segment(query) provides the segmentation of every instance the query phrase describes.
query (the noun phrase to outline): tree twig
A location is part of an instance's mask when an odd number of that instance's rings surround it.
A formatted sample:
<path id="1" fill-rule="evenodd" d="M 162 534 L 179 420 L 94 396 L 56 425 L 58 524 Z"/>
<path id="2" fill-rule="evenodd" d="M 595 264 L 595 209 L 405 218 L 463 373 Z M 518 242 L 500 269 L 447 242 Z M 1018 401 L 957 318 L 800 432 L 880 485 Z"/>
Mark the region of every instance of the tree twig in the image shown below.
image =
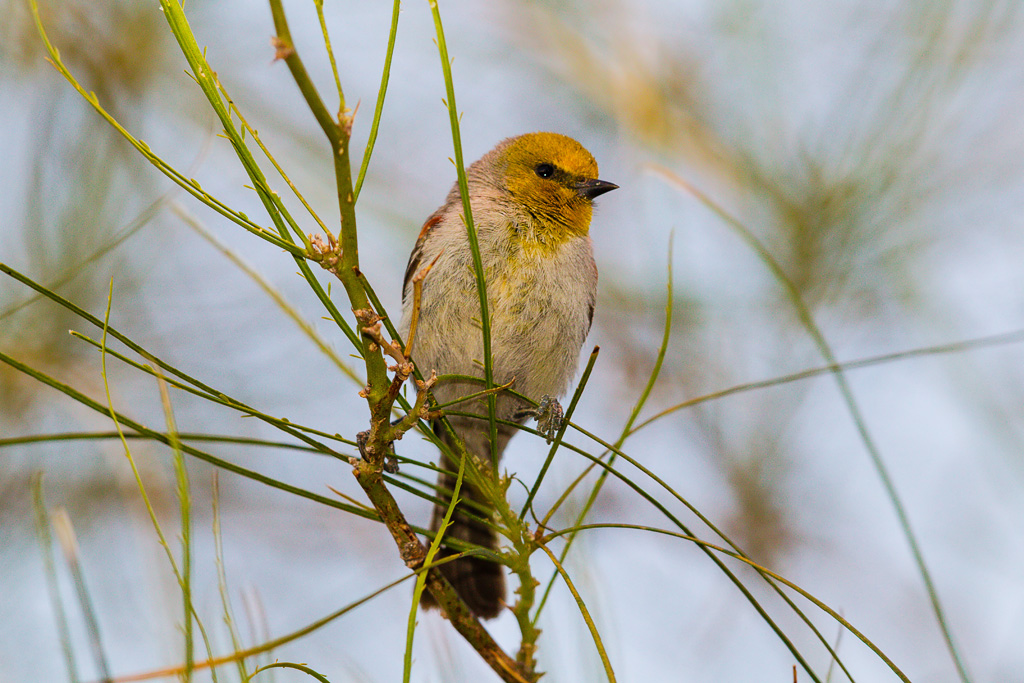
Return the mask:
<path id="1" fill-rule="evenodd" d="M 370 427 L 356 437 L 362 458 L 352 458 L 353 474 L 392 535 L 407 566 L 415 569 L 423 565 L 427 552 L 384 483 L 383 474 L 393 463 L 393 457 L 389 460 L 393 442 L 422 418 L 431 415 L 427 402 L 429 389 L 436 380 L 436 375 L 417 383 L 418 397 L 412 409 L 396 426 L 390 423 L 391 410 L 405 381 L 413 374 L 415 367 L 398 342 L 385 340 L 381 332 L 382 317 L 372 309 L 360 274 L 349 146 L 353 119 L 342 101 L 336 123 L 322 101 L 297 52 L 291 37 L 281 0 L 269 0 L 276 31 L 274 42 L 278 57 L 285 61 L 308 106 L 330 142 L 340 206 L 341 228 L 337 240 L 328 235 L 327 242 L 312 239 L 308 255 L 341 280 L 360 326 L 358 340 L 367 371 L 367 384 L 359 395 L 367 401 L 370 412 Z M 529 683 L 532 677 L 524 676 L 516 662 L 497 645 L 444 576 L 436 569 L 427 573 L 426 586 L 453 626 L 505 682 Z M 395 360 L 396 364 L 388 367 L 383 354 Z M 471 476 L 477 473 L 473 462 L 469 461 Z M 463 447 L 458 457 L 470 458 Z M 389 381 L 387 370 L 395 373 Z"/>

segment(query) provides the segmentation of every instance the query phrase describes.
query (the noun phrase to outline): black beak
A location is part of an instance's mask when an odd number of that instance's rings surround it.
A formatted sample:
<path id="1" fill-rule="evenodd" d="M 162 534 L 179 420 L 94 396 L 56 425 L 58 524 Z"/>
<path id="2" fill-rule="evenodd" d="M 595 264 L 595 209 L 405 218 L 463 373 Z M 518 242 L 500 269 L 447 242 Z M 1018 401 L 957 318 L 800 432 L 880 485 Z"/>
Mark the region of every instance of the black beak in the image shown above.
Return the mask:
<path id="1" fill-rule="evenodd" d="M 617 189 L 619 186 L 610 182 L 597 179 L 590 179 L 579 182 L 574 186 L 578 194 L 592 200 L 597 197 L 612 190 Z"/>

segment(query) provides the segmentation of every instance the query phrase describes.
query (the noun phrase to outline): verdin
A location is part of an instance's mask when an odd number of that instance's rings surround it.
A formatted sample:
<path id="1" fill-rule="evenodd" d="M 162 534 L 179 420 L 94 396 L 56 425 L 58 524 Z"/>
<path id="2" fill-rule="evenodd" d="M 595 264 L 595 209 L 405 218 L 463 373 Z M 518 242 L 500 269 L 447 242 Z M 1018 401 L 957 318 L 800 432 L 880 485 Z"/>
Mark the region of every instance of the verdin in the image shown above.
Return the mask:
<path id="1" fill-rule="evenodd" d="M 618 186 L 598 179 L 598 167 L 592 155 L 573 138 L 543 131 L 506 139 L 467 169 L 468 188 L 485 279 L 490 322 L 493 377 L 496 385 L 513 381 L 515 391 L 536 400 L 562 395 L 576 371 L 580 350 L 592 323 L 598 276 L 589 233 L 594 198 Z M 483 377 L 483 345 L 478 289 L 459 188 L 456 182 L 442 207 L 426 220 L 412 252 L 405 275 L 401 332 L 407 339 L 414 306 L 413 277 L 430 263 L 434 263 L 423 281 L 412 356 L 420 371 Z M 477 617 L 497 617 L 506 598 L 502 565 L 474 556 L 443 565 L 442 571 Z M 497 533 L 481 519 L 489 519 L 488 507 L 462 503 L 445 535 L 497 550 Z M 489 420 L 452 416 L 448 418 L 470 453 L 490 463 Z M 437 402 L 445 403 L 482 390 L 481 384 L 441 380 L 432 389 Z M 522 423 L 530 406 L 503 392 L 496 397 L 497 419 Z M 453 406 L 456 411 L 487 415 L 487 398 L 479 398 Z M 498 424 L 496 449 L 499 458 L 516 429 Z M 442 473 L 438 479 L 439 496 L 450 496 L 456 482 L 455 474 Z M 485 504 L 480 493 L 464 481 L 459 498 Z M 431 528 L 437 530 L 446 509 L 436 505 Z M 440 468 L 454 472 L 459 465 L 442 456 Z M 425 606 L 435 606 L 428 593 L 423 593 Z"/>

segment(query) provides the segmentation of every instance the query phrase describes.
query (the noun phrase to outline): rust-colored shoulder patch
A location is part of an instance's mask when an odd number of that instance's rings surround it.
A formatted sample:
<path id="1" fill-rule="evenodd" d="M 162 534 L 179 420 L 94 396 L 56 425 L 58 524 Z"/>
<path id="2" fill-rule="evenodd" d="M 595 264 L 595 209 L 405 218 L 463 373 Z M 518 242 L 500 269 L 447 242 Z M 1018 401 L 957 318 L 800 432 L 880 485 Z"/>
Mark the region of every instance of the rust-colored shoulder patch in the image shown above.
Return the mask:
<path id="1" fill-rule="evenodd" d="M 403 283 L 403 304 L 405 299 L 410 281 L 418 269 L 422 254 L 423 246 L 426 237 L 432 228 L 439 224 L 442 219 L 442 213 L 439 209 L 427 219 L 420 232 L 409 259 L 405 273 Z"/>
<path id="2" fill-rule="evenodd" d="M 428 232 L 441 221 L 442 217 L 441 212 L 436 212 L 428 218 L 421 229 L 417 241 L 424 239 Z"/>

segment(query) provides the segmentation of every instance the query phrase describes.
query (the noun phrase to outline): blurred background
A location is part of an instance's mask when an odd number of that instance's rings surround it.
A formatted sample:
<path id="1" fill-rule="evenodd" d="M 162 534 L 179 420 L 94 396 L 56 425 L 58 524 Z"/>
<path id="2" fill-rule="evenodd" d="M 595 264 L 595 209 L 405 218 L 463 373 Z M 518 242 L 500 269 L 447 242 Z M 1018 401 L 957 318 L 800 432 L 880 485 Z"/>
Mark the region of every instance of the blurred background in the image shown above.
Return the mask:
<path id="1" fill-rule="evenodd" d="M 592 231 L 602 281 L 591 342 L 603 350 L 574 421 L 614 442 L 655 362 L 664 324 L 668 260 L 675 275 L 672 336 L 661 377 L 641 418 L 702 394 L 825 365 L 783 287 L 747 244 L 707 205 L 651 169 L 664 166 L 706 194 L 758 236 L 791 279 L 841 362 L 1024 329 L 1024 21 L 1019 3 L 999 0 L 907 0 L 898 3 L 729 0 L 474 3 L 442 2 L 467 162 L 511 134 L 550 129 L 579 138 L 621 190 L 601 198 Z M 102 318 L 112 277 L 111 323 L 157 356 L 266 413 L 351 437 L 367 419 L 356 388 L 249 277 L 181 220 L 181 205 L 280 291 L 354 367 L 345 338 L 329 323 L 290 258 L 191 200 L 135 153 L 48 64 L 24 2 L 4 0 L 0 27 L 1 259 Z M 708 401 L 657 421 L 626 441 L 624 450 L 661 476 L 757 559 L 826 601 L 882 648 L 916 682 L 959 680 L 897 519 L 833 378 L 825 375 Z M 853 395 L 899 491 L 973 681 L 1024 682 L 1024 346 L 1005 342 L 901 359 L 848 372 Z M 78 538 L 81 563 L 112 673 L 125 676 L 182 661 L 180 597 L 117 440 L 49 442 L 0 448 L 0 682 L 68 680 L 34 521 L 31 478 L 40 471 L 48 507 L 66 509 Z M 567 563 L 601 630 L 620 681 L 791 681 L 794 658 L 726 578 L 691 544 L 651 534 L 611 530 L 582 534 Z M 376 525 L 222 472 L 219 489 L 225 564 L 237 625 L 246 644 L 295 630 L 405 574 L 389 536 Z M 256 198 L 186 68 L 156 3 L 43 1 L 43 20 L 70 70 L 127 129 L 215 196 L 266 224 Z M 362 267 L 390 312 L 397 312 L 406 257 L 424 219 L 441 203 L 455 176 L 442 77 L 427 2 L 404 5 L 380 135 L 359 204 Z M 330 228 L 338 225 L 331 165 L 322 136 L 270 44 L 273 27 L 266 4 L 188 2 L 191 28 L 233 99 Z M 272 655 L 305 663 L 336 681 L 393 681 L 399 676 L 410 590 L 405 585 Z M 0 279 L 0 350 L 103 402 L 99 354 L 66 331 L 99 332 L 6 276 Z M 354 150 L 365 145 L 387 43 L 390 3 L 327 2 L 325 10 L 349 107 L 359 101 Z M 0 439 L 57 432 L 108 431 L 112 422 L 6 366 L 0 366 Z M 557 585 L 541 622 L 540 667 L 552 681 L 599 680 L 600 662 L 568 591 Z M 347 467 L 331 459 L 285 450 L 210 445 L 215 455 L 327 496 L 330 486 L 362 500 Z M 231 650 L 221 613 L 211 524 L 212 469 L 192 459 L 196 605 L 219 652 Z M 492 680 L 492 676 L 437 615 L 421 615 L 414 681 Z M 174 391 L 174 414 L 181 431 L 277 438 L 266 426 Z M 137 440 L 131 447 L 172 545 L 178 535 L 170 450 Z M 153 379 L 108 359 L 114 404 L 154 429 L 165 423 Z M 295 43 L 333 110 L 332 80 L 312 2 L 286 2 Z M 588 520 L 662 525 L 666 522 L 625 486 L 610 480 Z M 57 565 L 80 677 L 99 676 L 68 571 Z M 749 572 L 740 573 L 822 674 L 829 657 Z M 837 647 L 858 681 L 896 680 L 875 656 L 847 633 Z M 504 464 L 530 483 L 548 450 L 538 438 L 514 439 Z M 587 463 L 562 450 L 536 503 L 544 511 Z M 503 615 L 492 629 L 506 649 L 517 645 L 515 620 Z M 407 437 L 398 452 L 426 461 L 437 458 L 429 444 Z M 404 493 L 399 498 L 410 519 L 425 524 L 430 505 Z M 552 524 L 568 526 L 586 499 L 580 488 Z M 839 637 L 835 623 L 814 614 L 827 638 Z M 278 671 L 278 681 L 307 680 L 300 673 Z M 668 506 L 690 523 L 693 515 L 672 500 Z"/>

